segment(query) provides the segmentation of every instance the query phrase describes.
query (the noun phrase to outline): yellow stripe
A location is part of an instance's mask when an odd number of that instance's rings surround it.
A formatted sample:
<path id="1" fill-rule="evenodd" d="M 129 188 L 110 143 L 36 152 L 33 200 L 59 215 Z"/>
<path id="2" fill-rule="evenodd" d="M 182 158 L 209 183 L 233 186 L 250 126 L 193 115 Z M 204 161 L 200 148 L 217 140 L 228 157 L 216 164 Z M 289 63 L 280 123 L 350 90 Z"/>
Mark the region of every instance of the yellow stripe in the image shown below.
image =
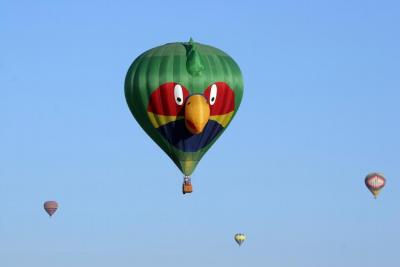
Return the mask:
<path id="1" fill-rule="evenodd" d="M 183 116 L 173 116 L 161 115 L 157 115 L 151 112 L 147 112 L 150 121 L 155 128 L 158 128 L 170 122 L 174 121 L 178 119 L 183 119 Z M 232 111 L 232 112 L 221 115 L 210 116 L 210 120 L 214 120 L 220 124 L 225 128 L 232 118 L 234 111 Z"/>
<path id="2" fill-rule="evenodd" d="M 178 118 L 182 118 L 184 117 L 173 116 L 159 115 L 155 115 L 155 114 L 151 112 L 147 112 L 150 121 L 155 128 L 159 128 L 159 127 L 164 125 L 168 123 L 177 120 Z"/>
<path id="3" fill-rule="evenodd" d="M 236 240 L 240 241 L 244 241 L 246 239 L 245 235 L 239 234 L 238 233 L 235 237 Z"/>
<path id="4" fill-rule="evenodd" d="M 212 120 L 216 121 L 220 124 L 225 128 L 232 118 L 234 111 L 232 111 L 232 112 L 221 115 L 210 116 L 210 120 Z"/>

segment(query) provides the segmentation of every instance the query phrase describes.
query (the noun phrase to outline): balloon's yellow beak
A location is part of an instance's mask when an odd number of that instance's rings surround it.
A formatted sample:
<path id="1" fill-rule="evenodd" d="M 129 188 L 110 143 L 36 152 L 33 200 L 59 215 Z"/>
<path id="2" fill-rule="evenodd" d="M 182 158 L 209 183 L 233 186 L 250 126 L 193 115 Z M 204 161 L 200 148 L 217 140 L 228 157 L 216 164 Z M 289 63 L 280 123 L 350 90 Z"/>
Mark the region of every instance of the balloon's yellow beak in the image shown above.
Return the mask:
<path id="1" fill-rule="evenodd" d="M 187 129 L 193 134 L 200 134 L 204 129 L 209 119 L 210 115 L 210 108 L 208 103 L 204 96 L 200 95 L 192 95 L 186 100 L 185 109 L 185 124 Z"/>

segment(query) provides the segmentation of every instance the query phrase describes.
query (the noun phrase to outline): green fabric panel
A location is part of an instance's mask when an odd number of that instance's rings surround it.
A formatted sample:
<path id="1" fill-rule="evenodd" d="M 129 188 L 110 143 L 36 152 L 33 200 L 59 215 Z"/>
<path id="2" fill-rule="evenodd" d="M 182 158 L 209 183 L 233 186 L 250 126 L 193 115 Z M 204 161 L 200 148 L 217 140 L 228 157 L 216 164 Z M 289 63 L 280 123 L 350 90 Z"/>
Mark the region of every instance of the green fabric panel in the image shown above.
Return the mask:
<path id="1" fill-rule="evenodd" d="M 241 72 L 238 66 L 231 57 L 222 51 L 216 48 L 198 43 L 169 43 L 149 50 L 140 55 L 132 64 L 127 73 L 125 83 L 125 94 L 127 103 L 133 115 L 143 129 L 160 147 L 173 161 L 182 172 L 186 175 L 191 175 L 199 161 L 202 157 L 219 137 L 226 128 L 220 132 L 216 138 L 208 145 L 200 150 L 195 152 L 185 152 L 178 150 L 167 142 L 152 125 L 147 114 L 147 107 L 151 93 L 162 84 L 168 82 L 175 82 L 183 85 L 189 90 L 190 94 L 199 93 L 203 93 L 204 89 L 213 83 L 219 81 L 225 82 L 235 91 L 235 107 L 234 116 L 238 109 L 243 95 L 243 82 Z M 193 76 L 188 69 L 191 65 L 194 69 L 201 69 L 201 73 L 191 70 Z M 188 64 L 187 54 L 191 51 L 191 64 Z M 188 47 L 195 45 L 195 55 Z"/>

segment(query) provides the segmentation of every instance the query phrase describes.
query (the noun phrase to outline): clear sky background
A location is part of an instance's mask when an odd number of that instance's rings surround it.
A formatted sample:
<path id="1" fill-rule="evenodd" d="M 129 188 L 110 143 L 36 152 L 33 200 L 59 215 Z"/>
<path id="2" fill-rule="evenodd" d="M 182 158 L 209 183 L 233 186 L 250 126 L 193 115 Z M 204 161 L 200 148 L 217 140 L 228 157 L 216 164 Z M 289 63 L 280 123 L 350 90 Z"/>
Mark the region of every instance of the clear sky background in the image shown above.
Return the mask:
<path id="1" fill-rule="evenodd" d="M 400 109 L 400 4 L 396 1 L 341 0 L 330 1 L 187 1 L 20 1 L 2 0 L 0 7 L 0 267 L 122 267 L 135 266 L 180 267 L 264 266 L 285 267 L 398 267 L 400 239 L 400 127 L 399 123 Z M 237 115 L 228 129 L 201 161 L 193 175 L 194 191 L 192 195 L 181 195 L 182 175 L 172 162 L 141 129 L 130 113 L 124 97 L 124 77 L 131 63 L 141 52 L 168 42 L 188 41 L 191 36 L 198 42 L 217 47 L 231 55 L 241 67 L 245 83 L 244 97 Z M 386 173 L 387 185 L 376 202 L 364 184 L 364 176 L 373 170 Z M 59 201 L 60 209 L 50 220 L 41 205 L 50 198 Z M 236 232 L 247 233 L 247 241 L 240 249 L 232 239 Z"/>

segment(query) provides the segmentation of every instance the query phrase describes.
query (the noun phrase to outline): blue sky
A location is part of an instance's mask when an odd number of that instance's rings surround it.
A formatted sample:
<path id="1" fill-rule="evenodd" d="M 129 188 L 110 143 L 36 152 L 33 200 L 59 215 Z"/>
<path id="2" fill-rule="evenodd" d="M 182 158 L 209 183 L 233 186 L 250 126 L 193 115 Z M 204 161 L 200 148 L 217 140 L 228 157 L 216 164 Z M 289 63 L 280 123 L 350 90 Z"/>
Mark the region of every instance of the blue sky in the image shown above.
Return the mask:
<path id="1" fill-rule="evenodd" d="M 396 1 L 243 1 L 152 1 L 6 1 L 0 2 L 0 123 L 0 267 L 174 266 L 211 267 L 215 266 L 336 267 L 380 266 L 397 267 L 400 230 L 400 166 L 399 162 L 400 68 L 400 4 Z M 193 175 L 194 193 L 185 197 L 180 193 L 182 176 L 174 165 L 141 129 L 131 115 L 125 101 L 123 87 L 126 72 L 133 60 L 147 49 L 170 42 L 187 41 L 191 37 L 199 42 L 220 48 L 232 56 L 241 67 L 245 83 L 244 97 L 237 115 L 228 129 L 201 161 Z M 385 172 L 387 184 L 377 202 L 365 188 L 363 178 L 370 171 Z M 48 199 L 58 199 L 61 208 L 52 219 L 47 218 L 41 204 Z M 245 232 L 249 238 L 240 249 L 232 240 L 236 232 Z"/>

